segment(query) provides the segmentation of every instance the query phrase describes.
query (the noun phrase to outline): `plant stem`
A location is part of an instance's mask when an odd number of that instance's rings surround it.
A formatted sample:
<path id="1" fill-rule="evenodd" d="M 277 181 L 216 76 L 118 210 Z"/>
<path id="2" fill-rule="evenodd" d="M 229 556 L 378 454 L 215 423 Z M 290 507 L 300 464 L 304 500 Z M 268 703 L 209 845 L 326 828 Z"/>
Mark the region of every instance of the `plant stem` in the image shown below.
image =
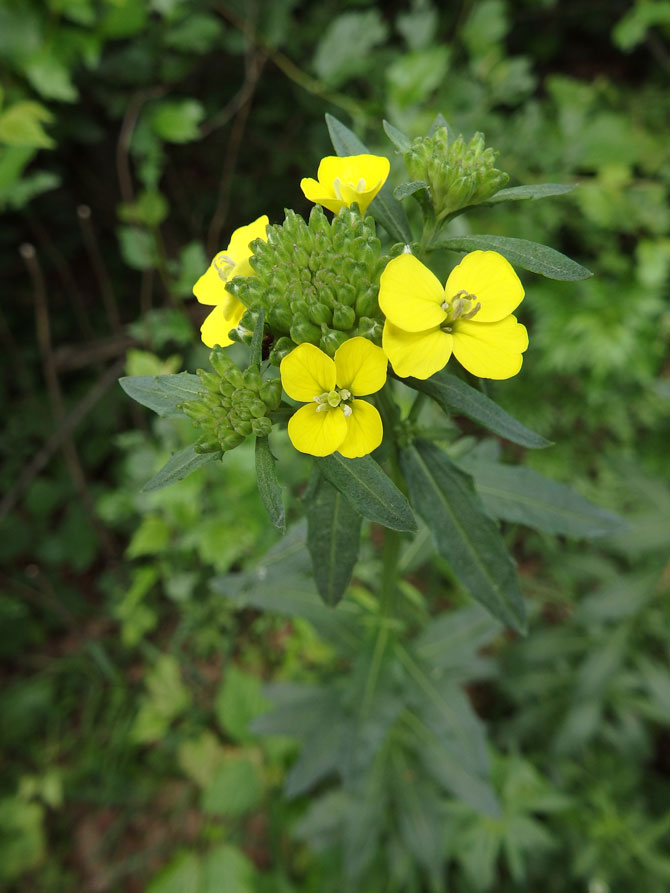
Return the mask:
<path id="1" fill-rule="evenodd" d="M 397 532 L 387 528 L 385 532 L 382 553 L 382 582 L 380 592 L 380 605 L 382 618 L 389 618 L 394 617 L 395 601 L 398 579 L 398 567 L 400 547 L 400 538 Z"/>

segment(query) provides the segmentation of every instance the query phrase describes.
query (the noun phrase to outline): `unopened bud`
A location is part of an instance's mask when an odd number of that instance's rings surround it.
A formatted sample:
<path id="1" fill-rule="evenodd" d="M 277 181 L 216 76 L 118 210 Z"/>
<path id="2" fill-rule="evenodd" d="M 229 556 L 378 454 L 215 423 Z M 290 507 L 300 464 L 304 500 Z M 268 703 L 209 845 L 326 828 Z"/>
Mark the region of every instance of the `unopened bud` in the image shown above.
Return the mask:
<path id="1" fill-rule="evenodd" d="M 255 392 L 257 391 L 261 384 L 261 376 L 259 366 L 255 364 L 249 366 L 244 370 L 243 375 L 245 386 Z"/>
<path id="2" fill-rule="evenodd" d="M 280 402 L 282 390 L 281 381 L 278 377 L 277 379 L 269 379 L 262 384 L 259 392 L 259 396 L 270 410 L 276 409 Z"/>
<path id="3" fill-rule="evenodd" d="M 266 416 L 260 418 L 256 418 L 251 421 L 252 433 L 259 437 L 269 435 L 272 429 L 272 421 Z"/>
<path id="4" fill-rule="evenodd" d="M 332 324 L 335 329 L 346 331 L 350 330 L 354 326 L 356 318 L 356 313 L 353 307 L 337 303 L 334 308 L 332 316 Z"/>
<path id="5" fill-rule="evenodd" d="M 328 329 L 321 337 L 318 346 L 328 355 L 333 357 L 339 346 L 349 339 L 349 335 L 345 332 Z"/>

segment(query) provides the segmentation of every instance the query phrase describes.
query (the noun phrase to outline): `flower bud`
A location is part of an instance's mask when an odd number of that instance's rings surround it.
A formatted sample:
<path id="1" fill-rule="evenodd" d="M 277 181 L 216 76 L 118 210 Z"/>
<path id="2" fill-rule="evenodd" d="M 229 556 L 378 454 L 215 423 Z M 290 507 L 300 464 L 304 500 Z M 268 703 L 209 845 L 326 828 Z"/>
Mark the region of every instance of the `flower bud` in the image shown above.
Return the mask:
<path id="1" fill-rule="evenodd" d="M 321 335 L 321 329 L 310 323 L 303 317 L 296 315 L 296 322 L 291 326 L 290 333 L 292 340 L 297 344 L 307 342 L 318 345 Z"/>
<path id="2" fill-rule="evenodd" d="M 338 347 L 349 339 L 349 335 L 344 332 L 331 329 L 327 329 L 321 337 L 318 346 L 327 354 L 332 357 L 333 357 Z"/>
<path id="3" fill-rule="evenodd" d="M 231 450 L 240 445 L 244 441 L 244 436 L 233 430 L 229 430 L 220 440 L 220 447 L 225 451 Z"/>
<path id="4" fill-rule="evenodd" d="M 332 310 L 325 303 L 315 302 L 309 306 L 309 317 L 312 323 L 319 326 L 324 323 L 328 324 L 331 320 L 332 316 Z"/>
<path id="5" fill-rule="evenodd" d="M 281 401 L 282 386 L 279 378 L 266 380 L 260 387 L 259 395 L 269 410 L 275 410 Z"/>
<path id="6" fill-rule="evenodd" d="M 235 423 L 234 429 L 237 433 L 243 436 L 247 436 L 252 433 L 252 427 L 250 418 L 241 418 Z"/>
<path id="7" fill-rule="evenodd" d="M 218 438 L 207 435 L 201 435 L 195 443 L 193 448 L 196 453 L 201 453 L 217 452 L 221 450 L 221 447 Z"/>
<path id="8" fill-rule="evenodd" d="M 257 398 L 247 402 L 247 407 L 253 418 L 261 418 L 266 414 L 267 410 L 265 402 L 258 398 Z"/>
<path id="9" fill-rule="evenodd" d="M 287 337 L 280 337 L 274 344 L 270 354 L 270 361 L 273 365 L 278 367 L 285 356 L 286 356 L 295 348 L 296 343 Z"/>
<path id="10" fill-rule="evenodd" d="M 219 394 L 219 385 L 220 379 L 218 375 L 214 373 L 206 371 L 202 369 L 198 369 L 197 374 L 201 382 L 208 391 Z"/>
<path id="11" fill-rule="evenodd" d="M 219 376 L 224 377 L 227 369 L 234 365 L 233 361 L 225 352 L 224 348 L 215 348 L 210 354 L 209 359 L 211 366 Z"/>
<path id="12" fill-rule="evenodd" d="M 345 331 L 350 330 L 354 326 L 356 319 L 356 311 L 351 307 L 336 302 L 332 316 L 332 324 L 334 328 Z"/>
<path id="13" fill-rule="evenodd" d="M 225 380 L 236 388 L 242 388 L 244 385 L 244 379 L 241 370 L 236 365 L 232 364 L 225 372 Z"/>
<path id="14" fill-rule="evenodd" d="M 255 392 L 257 391 L 261 384 L 261 376 L 259 366 L 254 363 L 246 368 L 243 373 L 243 376 L 246 387 Z"/>
<path id="15" fill-rule="evenodd" d="M 254 418 L 251 422 L 252 433 L 258 436 L 266 436 L 271 432 L 272 426 L 271 420 L 266 416 L 259 418 Z"/>

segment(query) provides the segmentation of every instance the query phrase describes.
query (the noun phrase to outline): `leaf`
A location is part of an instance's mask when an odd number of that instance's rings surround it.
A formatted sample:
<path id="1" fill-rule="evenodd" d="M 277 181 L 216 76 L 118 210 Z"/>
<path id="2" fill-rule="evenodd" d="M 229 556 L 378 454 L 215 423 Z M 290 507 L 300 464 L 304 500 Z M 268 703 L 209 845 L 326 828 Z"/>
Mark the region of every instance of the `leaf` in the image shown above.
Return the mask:
<path id="1" fill-rule="evenodd" d="M 132 398 L 141 404 L 151 409 L 160 416 L 167 416 L 180 413 L 177 407 L 180 403 L 200 398 L 203 389 L 201 381 L 197 375 L 184 372 L 179 374 L 157 375 L 129 376 L 119 378 L 119 383 L 125 392 Z"/>
<path id="2" fill-rule="evenodd" d="M 401 184 L 394 189 L 394 197 L 399 201 L 420 191 L 429 188 L 428 184 L 425 181 L 417 180 Z"/>
<path id="3" fill-rule="evenodd" d="M 532 200 L 565 194 L 574 190 L 578 184 L 563 184 L 545 183 L 543 184 L 534 184 L 505 188 L 500 190 L 491 197 L 486 200 L 485 204 L 491 204 L 511 201 Z"/>
<path id="4" fill-rule="evenodd" d="M 412 378 L 400 379 L 408 386 L 431 397 L 448 413 L 455 412 L 475 421 L 496 434 L 519 445 L 536 449 L 551 446 L 552 442 L 528 428 L 500 407 L 495 402 L 450 373 L 441 371 L 425 381 Z"/>
<path id="5" fill-rule="evenodd" d="M 255 452 L 255 460 L 258 490 L 270 518 L 274 526 L 284 533 L 286 529 L 286 518 L 283 497 L 283 492 L 278 479 L 276 469 L 276 460 L 270 449 L 268 437 L 256 437 Z"/>
<path id="6" fill-rule="evenodd" d="M 434 247 L 457 251 L 492 250 L 499 252 L 511 263 L 551 279 L 570 281 L 584 280 L 592 276 L 592 272 L 561 253 L 547 246 L 526 240 L 495 235 L 471 235 L 465 236 L 440 238 Z"/>
<path id="7" fill-rule="evenodd" d="M 147 893 L 200 893 L 201 887 L 201 869 L 200 862 L 196 854 L 183 852 L 178 855 L 156 875 L 147 888 Z"/>
<path id="8" fill-rule="evenodd" d="M 480 813 L 497 819 L 500 815 L 500 804 L 493 789 L 489 783 L 466 766 L 436 741 L 430 742 L 422 742 L 419 754 L 427 772 L 436 782 Z"/>
<path id="9" fill-rule="evenodd" d="M 194 471 L 213 460 L 221 457 L 223 453 L 217 452 L 199 453 L 195 452 L 194 445 L 192 444 L 174 454 L 156 475 L 142 488 L 142 492 L 149 492 L 161 489 L 184 478 Z"/>
<path id="10" fill-rule="evenodd" d="M 364 73 L 368 69 L 370 52 L 378 45 L 384 42 L 388 35 L 388 26 L 377 9 L 347 12 L 331 19 L 319 41 L 314 58 L 314 68 L 319 78 L 331 87 L 338 87 L 351 78 Z"/>
<path id="11" fill-rule="evenodd" d="M 438 447 L 421 439 L 400 453 L 400 461 L 407 480 L 413 505 L 431 530 L 439 553 L 449 563 L 460 582 L 496 617 L 519 632 L 525 631 L 525 608 L 517 583 L 514 565 L 495 524 L 484 512 L 467 478 Z"/>
<path id="12" fill-rule="evenodd" d="M 197 893 L 253 893 L 258 889 L 253 864 L 241 850 L 234 846 L 226 843 L 220 843 L 206 854 L 202 861 L 202 884 Z"/>
<path id="13" fill-rule="evenodd" d="M 412 235 L 406 215 L 401 205 L 394 199 L 391 186 L 387 181 L 369 207 L 369 211 L 384 227 L 392 238 L 400 242 L 407 244 L 412 241 Z M 344 156 L 360 154 L 369 154 L 369 150 L 351 130 L 330 114 L 325 114 L 326 122 L 333 147 L 339 156 Z"/>
<path id="14" fill-rule="evenodd" d="M 473 476 L 476 489 L 481 498 L 487 512 L 494 518 L 524 524 L 549 533 L 575 537 L 595 537 L 604 536 L 619 530 L 625 522 L 618 516 L 592 503 L 566 485 L 549 479 L 530 468 L 507 466 L 497 462 L 466 462 L 459 463 Z"/>
<path id="15" fill-rule="evenodd" d="M 215 704 L 215 713 L 220 726 L 234 741 L 241 743 L 247 742 L 251 737 L 249 730 L 249 724 L 268 709 L 269 703 L 261 692 L 261 686 L 258 677 L 248 674 L 237 668 L 234 664 L 230 664 L 225 671 L 223 682 L 217 694 Z"/>
<path id="16" fill-rule="evenodd" d="M 403 155 L 411 146 L 413 141 L 400 130 L 385 120 L 383 120 L 383 127 L 386 134 L 389 139 Z"/>
<path id="17" fill-rule="evenodd" d="M 11 146 L 24 147 L 51 148 L 56 145 L 54 141 L 44 130 L 42 124 L 53 121 L 53 116 L 49 110 L 41 104 L 30 101 L 24 101 L 14 104 L 0 115 L 0 142 Z"/>
<path id="18" fill-rule="evenodd" d="M 314 577 L 319 593 L 326 604 L 333 606 L 339 602 L 349 583 L 358 555 L 361 525 L 361 517 L 342 494 L 326 480 L 320 477 L 313 492 L 307 501 L 306 513 L 308 526 L 307 543 L 312 560 Z"/>
<path id="19" fill-rule="evenodd" d="M 250 364 L 255 365 L 260 365 L 262 358 L 262 346 L 264 331 L 265 311 L 262 307 L 258 313 L 257 320 L 250 345 Z"/>
<path id="20" fill-rule="evenodd" d="M 263 790 L 257 767 L 249 758 L 241 756 L 230 756 L 220 765 L 215 774 L 203 791 L 202 808 L 205 813 L 237 818 L 257 807 L 262 799 Z"/>
<path id="21" fill-rule="evenodd" d="M 352 506 L 365 517 L 391 529 L 410 532 L 416 530 L 416 522 L 410 506 L 406 498 L 371 456 L 355 459 L 347 459 L 338 454 L 332 454 L 325 457 L 316 459 L 316 464 L 323 476 L 344 495 Z"/>
<path id="22" fill-rule="evenodd" d="M 199 126 L 205 115 L 205 110 L 202 104 L 194 99 L 181 99 L 179 100 L 164 100 L 157 104 L 151 117 L 151 123 L 154 131 L 163 140 L 176 143 L 184 143 L 199 138 Z"/>

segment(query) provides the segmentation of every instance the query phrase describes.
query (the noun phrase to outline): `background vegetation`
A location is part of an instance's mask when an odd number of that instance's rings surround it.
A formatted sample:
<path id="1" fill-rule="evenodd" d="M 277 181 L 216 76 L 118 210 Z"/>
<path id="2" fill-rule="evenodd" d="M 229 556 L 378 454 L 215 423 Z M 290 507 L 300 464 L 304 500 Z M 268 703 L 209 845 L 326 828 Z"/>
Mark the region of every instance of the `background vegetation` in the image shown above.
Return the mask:
<path id="1" fill-rule="evenodd" d="M 670 3 L 647 1 L 466 0 L 450 4 L 263 0 L 5 0 L 0 6 L 0 206 L 4 299 L 0 308 L 0 336 L 4 355 L 0 607 L 1 700 L 0 887 L 23 891 L 340 891 L 345 876 L 369 891 L 454 890 L 665 891 L 670 887 L 670 564 L 670 479 L 669 128 Z M 449 765 L 440 748 L 396 759 L 382 799 L 372 761 L 364 797 L 353 798 L 346 767 L 310 765 L 325 747 L 318 734 L 339 727 L 328 694 L 349 685 L 354 699 L 364 677 L 332 616 L 279 580 L 303 573 L 300 526 L 277 544 L 257 496 L 251 457 L 244 447 L 167 490 L 144 495 L 139 488 L 191 434 L 186 421 L 155 419 L 132 405 L 116 385 L 118 375 L 193 370 L 204 361 L 191 285 L 234 228 L 264 213 L 279 222 L 284 205 L 308 211 L 297 185 L 330 150 L 323 115 L 326 110 L 349 122 L 373 148 L 399 162 L 379 128 L 382 116 L 412 135 L 425 132 L 438 110 L 465 136 L 482 129 L 514 185 L 541 181 L 579 183 L 579 189 L 552 202 L 516 203 L 476 211 L 477 231 L 541 240 L 569 253 L 596 273 L 585 283 L 559 283 L 526 274 L 523 315 L 532 339 L 521 376 L 495 387 L 496 399 L 557 444 L 524 460 L 628 518 L 625 531 L 590 545 L 506 525 L 532 618 L 527 639 L 512 638 L 475 608 L 422 540 L 403 556 L 407 614 L 434 620 L 416 647 L 432 652 L 442 685 L 464 687 L 477 714 L 472 742 L 486 729 L 498 810 Z M 346 607 L 361 629 L 376 609 L 366 584 L 379 572 L 379 531 L 372 528 Z M 277 444 L 296 501 L 306 468 L 285 441 Z M 366 727 L 373 755 L 390 734 L 383 700 Z M 302 710 L 314 727 L 299 743 L 290 734 Z M 424 760 L 433 783 L 417 786 L 414 760 Z M 510 446 L 488 442 L 489 455 Z"/>

